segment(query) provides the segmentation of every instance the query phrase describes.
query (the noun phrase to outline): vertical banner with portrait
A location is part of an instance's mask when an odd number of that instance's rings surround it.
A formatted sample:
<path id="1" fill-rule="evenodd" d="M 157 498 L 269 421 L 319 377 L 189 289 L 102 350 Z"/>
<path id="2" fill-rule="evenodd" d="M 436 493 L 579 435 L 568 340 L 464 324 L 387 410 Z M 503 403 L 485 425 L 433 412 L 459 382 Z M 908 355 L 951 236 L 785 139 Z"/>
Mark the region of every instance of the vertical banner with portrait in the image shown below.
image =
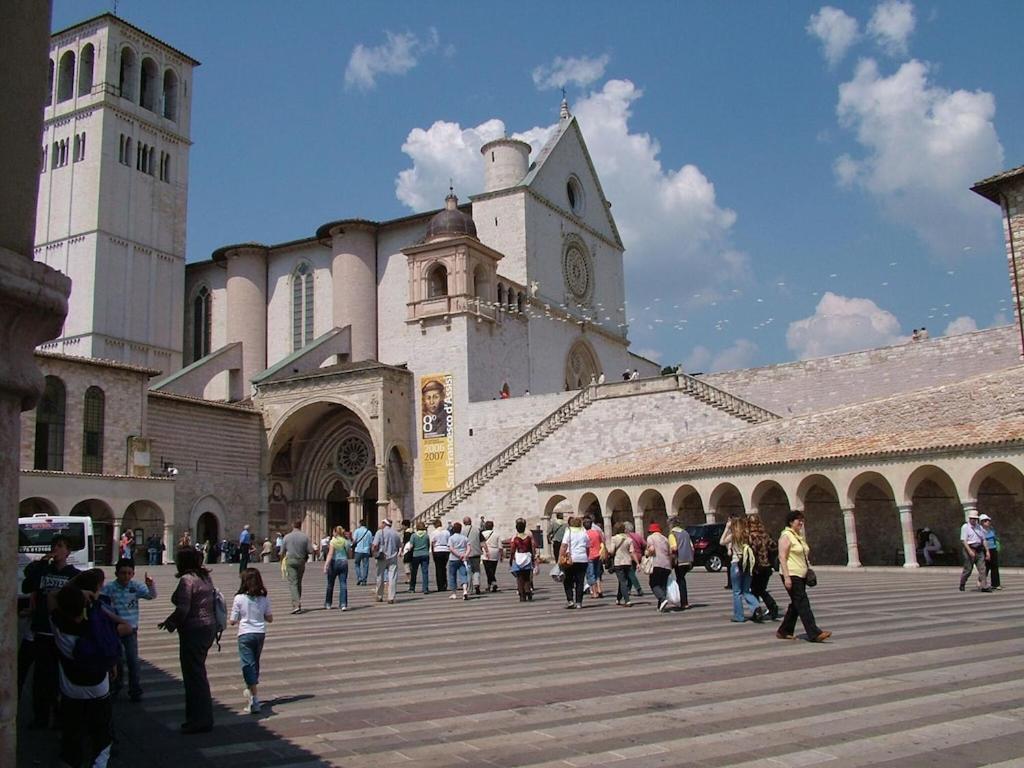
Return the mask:
<path id="1" fill-rule="evenodd" d="M 451 374 L 432 374 L 420 377 L 420 421 L 419 425 L 421 452 L 422 486 L 423 492 L 444 492 L 452 489 L 455 484 L 454 432 L 453 417 L 453 380 Z"/>

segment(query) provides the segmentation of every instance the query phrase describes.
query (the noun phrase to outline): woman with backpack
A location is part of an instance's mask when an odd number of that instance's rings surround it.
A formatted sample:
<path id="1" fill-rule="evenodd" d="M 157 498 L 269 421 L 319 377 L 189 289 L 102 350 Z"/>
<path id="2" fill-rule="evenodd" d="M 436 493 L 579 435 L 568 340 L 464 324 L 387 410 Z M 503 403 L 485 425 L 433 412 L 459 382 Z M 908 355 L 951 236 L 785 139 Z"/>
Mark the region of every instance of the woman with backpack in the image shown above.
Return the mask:
<path id="1" fill-rule="evenodd" d="M 646 555 L 652 558 L 653 567 L 649 576 L 649 585 L 656 599 L 658 612 L 664 612 L 668 607 L 667 588 L 668 580 L 671 570 L 670 544 L 667 538 L 662 534 L 660 525 L 656 523 L 651 523 L 648 528 Z"/>
<path id="2" fill-rule="evenodd" d="M 205 665 L 208 652 L 217 634 L 216 597 L 209 571 L 203 567 L 201 553 L 191 547 L 178 551 L 176 558 L 178 584 L 171 598 L 175 610 L 157 627 L 172 632 L 177 631 L 179 638 L 179 657 L 185 693 L 185 721 L 181 726 L 182 734 L 208 733 L 213 727 L 212 699 Z"/>
<path id="3" fill-rule="evenodd" d="M 778 552 L 777 545 L 773 538 L 769 536 L 765 527 L 758 514 L 753 512 L 747 519 L 750 541 L 750 545 L 753 550 L 755 559 L 750 588 L 751 593 L 763 602 L 772 620 L 778 620 L 780 612 L 778 604 L 768 590 L 768 586 L 771 575 L 778 563 Z"/>
<path id="4" fill-rule="evenodd" d="M 746 621 L 743 608 L 745 602 L 752 610 L 751 619 L 757 623 L 763 621 L 764 611 L 750 589 L 755 559 L 754 553 L 750 545 L 749 532 L 746 520 L 742 517 L 732 517 L 720 540 L 721 545 L 727 547 L 730 557 L 730 578 L 733 600 L 733 610 L 732 621 L 739 623 Z"/>
<path id="5" fill-rule="evenodd" d="M 669 542 L 673 566 L 680 597 L 680 610 L 689 609 L 686 575 L 693 568 L 694 552 L 692 539 L 680 520 L 676 517 L 670 521 L 670 529 Z"/>
<path id="6" fill-rule="evenodd" d="M 258 688 L 260 668 L 260 660 L 266 634 L 266 624 L 271 623 L 273 619 L 269 598 L 259 571 L 251 567 L 242 571 L 239 589 L 234 598 L 229 621 L 232 626 L 238 625 L 238 648 L 243 678 L 246 686 L 244 691 L 247 702 L 243 712 L 255 714 L 260 712 L 262 704 L 258 698 Z"/>
<path id="7" fill-rule="evenodd" d="M 339 589 L 339 608 L 343 611 L 347 611 L 348 593 L 347 577 L 348 573 L 348 558 L 352 547 L 352 543 L 343 526 L 336 526 L 330 539 L 325 552 L 325 562 L 323 570 L 327 577 L 327 581 L 324 608 L 329 611 L 332 607 L 335 581 L 337 580 Z"/>

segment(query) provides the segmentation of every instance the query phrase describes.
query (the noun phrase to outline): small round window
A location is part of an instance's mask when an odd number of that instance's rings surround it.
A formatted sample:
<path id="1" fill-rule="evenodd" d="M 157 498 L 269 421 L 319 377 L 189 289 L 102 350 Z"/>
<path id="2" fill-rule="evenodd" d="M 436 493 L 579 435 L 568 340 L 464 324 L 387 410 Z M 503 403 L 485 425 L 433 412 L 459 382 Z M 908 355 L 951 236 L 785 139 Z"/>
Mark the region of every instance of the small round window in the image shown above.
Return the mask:
<path id="1" fill-rule="evenodd" d="M 570 209 L 577 215 L 582 215 L 585 207 L 585 202 L 583 190 L 579 181 L 575 176 L 571 176 L 568 180 L 566 186 L 566 191 Z"/>

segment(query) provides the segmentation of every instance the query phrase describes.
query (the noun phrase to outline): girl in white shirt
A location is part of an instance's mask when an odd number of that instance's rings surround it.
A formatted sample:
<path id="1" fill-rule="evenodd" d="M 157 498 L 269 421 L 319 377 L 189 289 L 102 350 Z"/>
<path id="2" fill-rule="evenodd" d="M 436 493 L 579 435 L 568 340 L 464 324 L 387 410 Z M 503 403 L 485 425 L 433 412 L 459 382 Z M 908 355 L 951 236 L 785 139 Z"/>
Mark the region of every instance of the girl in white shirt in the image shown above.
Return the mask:
<path id="1" fill-rule="evenodd" d="M 257 689 L 259 680 L 260 660 L 266 633 L 266 624 L 273 621 L 270 603 L 259 571 L 253 568 L 248 568 L 241 572 L 241 581 L 239 589 L 234 598 L 230 616 L 230 625 L 238 625 L 238 647 L 242 673 L 246 686 L 244 691 L 247 702 L 244 712 L 254 714 L 259 712 L 262 705 L 258 698 Z"/>

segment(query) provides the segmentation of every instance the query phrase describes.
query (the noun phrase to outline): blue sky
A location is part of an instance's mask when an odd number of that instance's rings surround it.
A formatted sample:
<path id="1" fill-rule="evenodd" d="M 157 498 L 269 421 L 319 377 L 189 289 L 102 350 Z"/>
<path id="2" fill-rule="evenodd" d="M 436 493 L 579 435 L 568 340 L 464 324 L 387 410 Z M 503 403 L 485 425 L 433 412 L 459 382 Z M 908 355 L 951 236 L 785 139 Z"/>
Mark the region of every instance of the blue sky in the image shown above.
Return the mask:
<path id="1" fill-rule="evenodd" d="M 562 83 L 579 120 L 626 244 L 627 299 L 632 348 L 666 363 L 707 371 L 778 362 L 899 342 L 922 325 L 934 336 L 1009 322 L 1011 297 L 998 208 L 968 191 L 971 182 L 1024 162 L 1024 109 L 1018 77 L 1024 66 L 1017 30 L 1024 28 L 1024 4 L 1018 2 L 750 3 L 465 3 L 217 2 L 121 0 L 118 15 L 203 62 L 194 77 L 187 258 L 203 260 L 219 245 L 252 240 L 273 243 L 309 236 L 321 223 L 344 217 L 390 218 L 441 205 L 451 176 L 463 199 L 481 187 L 479 143 L 505 131 L 538 143 L 557 118 Z M 111 2 L 55 0 L 54 30 L 111 9 Z"/>

